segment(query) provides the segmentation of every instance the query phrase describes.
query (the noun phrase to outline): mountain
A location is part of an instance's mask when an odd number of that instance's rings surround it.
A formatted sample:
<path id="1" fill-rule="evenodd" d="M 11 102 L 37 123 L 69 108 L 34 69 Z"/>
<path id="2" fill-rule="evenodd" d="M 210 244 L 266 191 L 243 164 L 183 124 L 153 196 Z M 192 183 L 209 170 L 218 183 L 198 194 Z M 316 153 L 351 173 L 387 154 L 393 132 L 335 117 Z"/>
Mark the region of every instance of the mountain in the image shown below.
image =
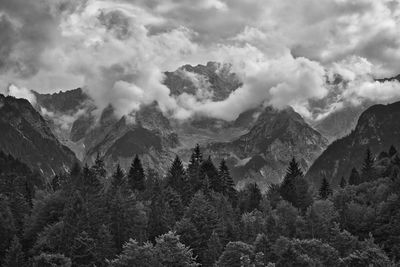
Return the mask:
<path id="1" fill-rule="evenodd" d="M 314 128 L 324 136 L 331 142 L 338 139 L 343 137 L 349 134 L 356 125 L 359 117 L 364 110 L 371 105 L 366 104 L 356 106 L 349 106 L 333 112 L 326 117 L 318 121 L 312 125 Z"/>
<path id="2" fill-rule="evenodd" d="M 32 170 L 37 170 L 42 174 L 46 176 L 50 176 L 56 173 L 66 171 L 71 167 L 73 163 L 77 160 L 73 152 L 59 142 L 50 129 L 48 125 L 41 115 L 34 108 L 26 99 L 18 99 L 8 96 L 0 95 L 0 150 L 17 158 L 29 166 Z"/>
<path id="3" fill-rule="evenodd" d="M 265 189 L 268 184 L 280 182 L 289 161 L 294 157 L 300 162 L 304 170 L 308 168 L 324 149 L 327 145 L 327 140 L 319 133 L 307 124 L 301 116 L 290 107 L 282 110 L 277 110 L 271 107 L 267 107 L 260 115 L 249 132 L 232 141 L 228 142 L 215 143 L 208 146 L 207 150 L 215 159 L 227 158 L 227 163 L 231 167 L 233 175 L 239 186 L 244 185 L 246 182 L 255 180 Z"/>
<path id="4" fill-rule="evenodd" d="M 89 96 L 81 88 L 49 95 L 37 94 L 37 109 L 41 111 L 45 118 L 53 122 L 52 130 L 64 144 L 71 148 L 84 163 L 92 164 L 98 153 L 104 157 L 107 169 L 113 170 L 116 163 L 120 163 L 123 168 L 127 169 L 136 153 L 140 156 L 145 167 L 155 168 L 162 174 L 166 172 L 174 155 L 179 155 L 185 163 L 190 157 L 191 149 L 198 143 L 203 148 L 205 156 L 211 155 L 216 163 L 223 158 L 227 158 L 235 179 L 242 184 L 255 179 L 264 186 L 280 181 L 287 164 L 293 155 L 299 159 L 305 170 L 327 145 L 327 140 L 314 130 L 292 109 L 276 110 L 270 107 L 260 107 L 244 112 L 234 121 L 230 122 L 213 118 L 196 116 L 184 121 L 168 118 L 160 111 L 156 103 L 146 106 L 142 106 L 140 110 L 123 117 L 116 117 L 112 106 L 105 108 L 98 117 L 92 115 L 95 108 Z M 190 94 L 200 99 L 204 97 L 219 100 L 226 99 L 230 93 L 241 86 L 240 78 L 232 72 L 232 65 L 210 62 L 205 65 L 190 66 L 186 65 L 172 72 L 166 72 L 164 82 L 170 89 L 172 95 Z"/>
<path id="5" fill-rule="evenodd" d="M 95 123 L 95 117 L 91 112 L 95 110 L 95 106 L 91 98 L 80 88 L 51 94 L 42 94 L 32 91 L 36 98 L 35 108 L 38 110 L 48 123 L 53 133 L 62 144 L 70 148 L 76 155 L 79 160 L 83 160 L 85 153 L 85 148 L 82 141 L 84 137 Z"/>
<path id="6" fill-rule="evenodd" d="M 227 98 L 231 92 L 239 88 L 242 84 L 238 76 L 232 72 L 232 66 L 229 64 L 225 64 L 214 62 L 209 62 L 205 65 L 198 64 L 197 66 L 185 65 L 172 72 L 165 72 L 165 77 L 164 84 L 171 90 L 171 94 L 177 96 L 183 93 L 191 94 L 200 98 L 210 97 L 215 101 L 223 100 Z"/>
<path id="7" fill-rule="evenodd" d="M 314 182 L 319 183 L 323 176 L 326 176 L 331 184 L 338 185 L 342 176 L 348 178 L 353 167 L 360 168 L 367 148 L 371 149 L 372 153 L 378 153 L 383 150 L 389 148 L 391 144 L 400 148 L 400 123 L 398 119 L 400 115 L 400 102 L 387 105 L 374 105 L 362 113 L 354 130 L 347 136 L 333 142 L 315 161 L 309 170 L 306 176 Z"/>
<path id="8" fill-rule="evenodd" d="M 166 171 L 174 154 L 171 149 L 175 148 L 179 143 L 178 137 L 174 132 L 169 121 L 158 108 L 157 104 L 153 103 L 152 105 L 142 107 L 139 111 L 134 114 L 134 122 L 130 116 L 124 116 L 121 118 L 116 118 L 111 107 L 103 111 L 101 118 L 94 128 L 89 131 L 84 140 L 86 151 L 84 162 L 92 163 L 98 154 L 104 155 L 106 164 L 109 169 L 113 169 L 116 163 L 120 163 L 125 169 L 129 168 L 130 163 L 136 154 L 140 155 L 145 167 L 155 168 L 163 172 Z"/>

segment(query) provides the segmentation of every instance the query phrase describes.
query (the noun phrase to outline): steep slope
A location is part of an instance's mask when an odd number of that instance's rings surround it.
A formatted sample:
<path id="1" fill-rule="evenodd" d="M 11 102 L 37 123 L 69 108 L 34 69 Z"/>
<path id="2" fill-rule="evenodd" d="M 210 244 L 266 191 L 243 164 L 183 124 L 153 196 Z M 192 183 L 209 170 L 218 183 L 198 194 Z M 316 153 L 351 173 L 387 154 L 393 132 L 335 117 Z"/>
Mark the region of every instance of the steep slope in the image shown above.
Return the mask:
<path id="1" fill-rule="evenodd" d="M 400 113 L 400 102 L 387 105 L 374 105 L 362 113 L 354 130 L 349 135 L 334 142 L 330 145 L 313 164 L 307 173 L 307 177 L 318 184 L 324 174 L 332 184 L 337 185 L 343 175 L 347 179 L 350 174 L 351 169 L 355 167 L 359 168 L 362 164 L 366 149 L 370 148 L 373 153 L 379 153 L 380 151 L 388 149 L 390 145 L 400 147 L 400 123 L 399 119 Z"/>
<path id="2" fill-rule="evenodd" d="M 107 166 L 110 170 L 114 168 L 116 163 L 120 163 L 124 168 L 128 168 L 136 154 L 140 155 L 145 166 L 157 169 L 164 172 L 168 167 L 173 156 L 172 149 L 176 147 L 179 143 L 178 138 L 171 127 L 169 121 L 158 108 L 155 103 L 151 105 L 142 107 L 141 110 L 132 115 L 132 117 L 124 117 L 117 119 L 114 114 L 111 107 L 105 110 L 96 126 L 88 133 L 84 141 L 85 146 L 87 150 L 84 161 L 89 163 L 93 162 L 98 153 L 104 155 Z"/>
<path id="3" fill-rule="evenodd" d="M 91 112 L 96 108 L 90 97 L 80 88 L 71 90 L 50 94 L 42 94 L 32 91 L 36 98 L 36 103 L 35 107 L 48 122 L 51 129 L 60 142 L 70 148 L 81 161 L 85 153 L 85 149 L 82 140 L 96 121 Z"/>
<path id="4" fill-rule="evenodd" d="M 12 97 L 0 95 L 0 150 L 7 154 L 19 159 L 34 170 L 37 170 L 45 176 L 50 176 L 56 173 L 68 170 L 76 160 L 74 153 L 60 143 L 51 131 L 43 117 L 35 110 L 27 100 L 23 99 L 17 99 Z"/>
<path id="5" fill-rule="evenodd" d="M 331 142 L 338 139 L 343 137 L 349 134 L 356 125 L 358 119 L 361 114 L 366 108 L 371 105 L 365 104 L 366 105 L 354 106 L 350 106 L 334 112 L 330 114 L 325 118 L 317 122 L 312 126 L 323 135 Z"/>
<path id="6" fill-rule="evenodd" d="M 304 121 L 302 117 L 291 108 L 280 110 L 276 110 L 271 107 L 267 107 L 259 116 L 251 130 L 234 141 L 222 143 L 215 143 L 210 145 L 207 150 L 211 154 L 218 159 L 223 158 L 227 158 L 228 165 L 233 169 L 234 178 L 242 185 L 249 180 L 256 180 L 265 188 L 269 184 L 279 182 L 283 174 L 288 163 L 293 156 L 297 158 L 304 169 L 308 168 L 316 157 L 317 158 L 327 145 L 327 140 L 319 133 L 313 129 Z"/>

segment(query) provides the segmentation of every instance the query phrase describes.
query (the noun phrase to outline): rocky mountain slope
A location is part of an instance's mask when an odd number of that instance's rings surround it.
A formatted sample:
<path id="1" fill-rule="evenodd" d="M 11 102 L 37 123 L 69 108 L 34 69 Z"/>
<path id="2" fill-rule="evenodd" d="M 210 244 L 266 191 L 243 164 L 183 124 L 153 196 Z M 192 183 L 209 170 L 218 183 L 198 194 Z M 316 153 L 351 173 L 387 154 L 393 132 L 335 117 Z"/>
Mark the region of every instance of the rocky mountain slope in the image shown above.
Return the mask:
<path id="1" fill-rule="evenodd" d="M 293 156 L 300 162 L 303 169 L 307 169 L 311 164 L 327 146 L 327 140 L 319 133 L 308 125 L 300 115 L 291 108 L 281 110 L 277 110 L 271 107 L 267 107 L 260 115 L 249 132 L 230 142 L 215 143 L 208 146 L 208 151 L 216 158 L 226 158 L 228 164 L 232 169 L 233 175 L 240 187 L 247 182 L 256 180 L 263 188 L 272 183 L 280 182 L 288 163 Z"/>
<path id="2" fill-rule="evenodd" d="M 155 103 L 144 107 L 139 111 L 123 117 L 116 117 L 111 106 L 103 110 L 98 118 L 92 115 L 94 107 L 87 95 L 80 88 L 71 91 L 48 95 L 36 94 L 38 108 L 48 120 L 53 121 L 53 130 L 61 140 L 73 150 L 83 162 L 92 163 L 98 153 L 104 156 L 108 169 L 112 170 L 118 161 L 124 168 L 128 168 L 135 154 L 139 154 L 145 166 L 154 168 L 165 173 L 174 154 L 179 154 L 184 162 L 190 158 L 191 150 L 198 142 L 203 149 L 205 156 L 211 155 L 217 164 L 220 159 L 227 158 L 229 166 L 233 169 L 233 175 L 242 185 L 248 181 L 256 179 L 264 185 L 279 181 L 288 162 L 293 155 L 301 161 L 303 168 L 307 168 L 326 146 L 327 142 L 319 133 L 311 128 L 293 109 L 279 110 L 261 107 L 244 112 L 233 122 L 203 117 L 194 117 L 184 122 L 165 117 Z M 191 66 L 186 65 L 173 72 L 165 72 L 165 83 L 170 89 L 172 95 L 191 94 L 198 98 L 210 98 L 214 100 L 223 100 L 241 85 L 239 78 L 232 72 L 230 65 L 211 62 L 204 65 Z"/>
<path id="3" fill-rule="evenodd" d="M 361 115 L 354 130 L 347 136 L 338 140 L 333 142 L 315 161 L 307 173 L 307 177 L 317 183 L 325 176 L 328 178 L 330 183 L 337 185 L 342 177 L 348 178 L 353 167 L 360 168 L 367 148 L 370 148 L 373 153 L 378 153 L 383 150 L 389 148 L 391 144 L 400 148 L 400 122 L 398 119 L 400 115 L 400 102 L 387 105 L 375 105 L 369 108 L 364 112 Z"/>
<path id="4" fill-rule="evenodd" d="M 59 172 L 67 171 L 76 160 L 74 153 L 69 149 L 58 141 L 43 118 L 32 106 L 26 99 L 17 99 L 13 97 L 0 95 L 0 150 L 17 158 L 29 166 L 32 170 L 37 170 L 43 175 L 48 177 Z"/>

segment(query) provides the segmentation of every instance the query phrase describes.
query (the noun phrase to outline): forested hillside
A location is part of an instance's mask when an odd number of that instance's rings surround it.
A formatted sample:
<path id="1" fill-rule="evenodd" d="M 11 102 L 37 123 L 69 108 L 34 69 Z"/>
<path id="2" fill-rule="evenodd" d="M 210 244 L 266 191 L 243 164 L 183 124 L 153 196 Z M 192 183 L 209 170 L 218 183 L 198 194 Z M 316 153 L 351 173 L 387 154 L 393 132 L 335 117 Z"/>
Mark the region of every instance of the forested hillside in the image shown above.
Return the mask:
<path id="1" fill-rule="evenodd" d="M 400 233 L 400 160 L 394 147 L 376 157 L 367 152 L 361 174 L 356 177 L 343 178 L 339 187 L 331 187 L 326 177 L 321 177 L 321 186 L 315 188 L 303 177 L 303 173 L 295 159 L 290 162 L 285 176 L 281 184 L 273 186 L 263 195 L 256 184 L 250 184 L 243 190 L 237 192 L 224 160 L 216 166 L 211 158 L 204 158 L 199 147 L 193 149 L 189 164 L 186 168 L 178 157 L 174 158 L 167 176 L 161 178 L 153 169 L 144 170 L 138 156 L 134 159 L 130 168 L 125 171 L 117 165 L 113 174 L 106 174 L 103 159 L 99 156 L 93 166 L 75 166 L 69 173 L 55 176 L 51 182 L 45 183 L 22 163 L 6 154 L 0 154 L 0 214 L 0 257 L 2 266 L 223 266 L 393 266 L 399 261 L 400 245 L 398 237 Z"/>

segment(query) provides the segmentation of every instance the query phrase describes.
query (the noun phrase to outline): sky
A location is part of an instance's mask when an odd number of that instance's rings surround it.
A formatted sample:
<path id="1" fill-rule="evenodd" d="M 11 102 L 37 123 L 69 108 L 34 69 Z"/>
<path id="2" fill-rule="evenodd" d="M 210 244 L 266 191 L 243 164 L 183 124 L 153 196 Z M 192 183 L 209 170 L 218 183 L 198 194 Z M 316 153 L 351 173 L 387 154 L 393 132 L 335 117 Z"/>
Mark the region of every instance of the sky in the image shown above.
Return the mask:
<path id="1" fill-rule="evenodd" d="M 391 77 L 400 73 L 400 1 L 394 0 L 163 0 L 0 0 L 0 91 L 9 94 L 35 101 L 30 91 L 53 92 L 81 87 L 92 97 L 100 110 L 109 104 L 113 105 L 118 115 L 125 115 L 155 101 L 166 115 L 185 120 L 196 114 L 233 121 L 241 112 L 263 105 L 271 105 L 277 108 L 291 106 L 304 117 L 310 120 L 320 120 L 335 111 L 350 105 L 359 105 L 366 101 L 385 103 L 400 99 L 400 86 L 398 82 L 377 83 L 374 78 Z M 200 99 L 190 95 L 171 96 L 168 88 L 162 83 L 165 71 L 172 71 L 185 64 L 205 64 L 208 60 L 232 64 L 232 69 L 243 82 L 243 86 L 235 91 L 226 100 L 214 101 L 210 98 Z M 339 85 L 334 82 L 337 77 L 342 77 Z"/>

